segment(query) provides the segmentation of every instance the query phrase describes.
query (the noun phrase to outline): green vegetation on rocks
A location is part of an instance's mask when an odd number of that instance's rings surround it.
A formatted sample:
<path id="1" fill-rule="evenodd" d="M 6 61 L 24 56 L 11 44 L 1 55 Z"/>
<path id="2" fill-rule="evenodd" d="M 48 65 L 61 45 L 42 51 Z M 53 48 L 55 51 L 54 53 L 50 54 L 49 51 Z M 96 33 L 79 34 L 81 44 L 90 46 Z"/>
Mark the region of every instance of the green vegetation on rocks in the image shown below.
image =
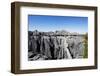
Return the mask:
<path id="1" fill-rule="evenodd" d="M 87 32 L 84 36 L 84 42 L 83 40 L 84 46 L 84 52 L 83 55 L 84 53 L 83 58 L 88 58 L 88 36 Z"/>

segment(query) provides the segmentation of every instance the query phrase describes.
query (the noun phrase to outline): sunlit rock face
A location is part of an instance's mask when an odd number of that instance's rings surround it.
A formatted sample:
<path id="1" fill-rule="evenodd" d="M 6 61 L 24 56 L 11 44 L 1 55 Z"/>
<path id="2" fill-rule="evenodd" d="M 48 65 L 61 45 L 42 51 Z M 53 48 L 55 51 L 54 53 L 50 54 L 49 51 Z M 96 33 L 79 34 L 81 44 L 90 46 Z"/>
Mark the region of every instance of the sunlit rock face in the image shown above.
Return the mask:
<path id="1" fill-rule="evenodd" d="M 83 44 L 83 36 L 79 34 L 73 33 L 74 34 L 64 31 L 48 32 L 44 32 L 32 31 L 34 32 L 29 31 L 28 34 L 28 59 L 29 61 L 36 60 L 50 60 L 65 59 L 72 59 L 83 58 L 84 45 Z"/>

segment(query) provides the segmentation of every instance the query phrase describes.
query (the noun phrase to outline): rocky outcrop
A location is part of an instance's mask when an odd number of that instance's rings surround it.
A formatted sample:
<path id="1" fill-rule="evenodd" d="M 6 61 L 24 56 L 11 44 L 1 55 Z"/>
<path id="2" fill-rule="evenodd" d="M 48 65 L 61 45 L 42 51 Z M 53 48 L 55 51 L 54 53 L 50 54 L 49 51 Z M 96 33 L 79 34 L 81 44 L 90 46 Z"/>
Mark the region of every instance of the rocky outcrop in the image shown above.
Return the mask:
<path id="1" fill-rule="evenodd" d="M 83 43 L 82 39 L 83 41 L 83 36 L 78 34 L 74 33 L 74 35 L 70 33 L 65 31 L 59 32 L 58 31 L 54 32 L 44 32 L 32 31 L 34 32 L 29 31 L 28 34 L 29 35 L 28 38 L 28 55 L 29 53 L 28 58 L 30 60 L 49 60 L 64 59 L 70 59 L 79 58 L 83 58 L 83 53 L 84 47 Z"/>

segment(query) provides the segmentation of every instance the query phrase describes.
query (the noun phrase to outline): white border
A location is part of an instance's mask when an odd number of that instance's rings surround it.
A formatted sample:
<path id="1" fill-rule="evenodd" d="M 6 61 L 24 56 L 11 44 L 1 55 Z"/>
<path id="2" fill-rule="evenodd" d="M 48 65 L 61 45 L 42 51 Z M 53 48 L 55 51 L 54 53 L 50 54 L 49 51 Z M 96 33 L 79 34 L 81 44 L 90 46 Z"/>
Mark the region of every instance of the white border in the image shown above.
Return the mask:
<path id="1" fill-rule="evenodd" d="M 66 67 L 85 66 L 89 66 L 94 65 L 94 11 L 83 10 L 65 9 L 58 9 L 52 8 L 54 9 L 49 8 L 45 8 L 31 7 L 21 7 L 20 10 L 20 15 L 21 13 L 20 18 L 20 41 L 21 39 L 20 44 L 20 68 L 21 70 L 30 69 L 35 69 L 50 68 Z M 40 61 L 28 61 L 28 44 L 27 46 L 28 42 L 28 14 L 43 15 L 53 15 L 60 16 L 58 15 L 63 16 L 75 16 L 88 17 L 88 46 L 89 44 L 88 49 L 88 59 L 74 59 L 60 60 L 56 60 Z"/>

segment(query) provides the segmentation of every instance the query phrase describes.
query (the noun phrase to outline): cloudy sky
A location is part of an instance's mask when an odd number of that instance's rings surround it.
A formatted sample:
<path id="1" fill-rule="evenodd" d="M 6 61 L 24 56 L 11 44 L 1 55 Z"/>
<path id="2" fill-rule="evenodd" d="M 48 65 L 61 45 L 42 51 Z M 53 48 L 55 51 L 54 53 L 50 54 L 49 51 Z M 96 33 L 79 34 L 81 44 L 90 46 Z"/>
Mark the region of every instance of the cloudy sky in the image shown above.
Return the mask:
<path id="1" fill-rule="evenodd" d="M 28 15 L 28 23 L 29 31 L 33 31 L 36 30 L 44 32 L 42 31 L 46 32 L 51 31 L 61 30 L 65 30 L 71 32 L 85 33 L 88 32 L 88 17 L 82 17 L 68 16 L 57 16 L 43 15 Z"/>

